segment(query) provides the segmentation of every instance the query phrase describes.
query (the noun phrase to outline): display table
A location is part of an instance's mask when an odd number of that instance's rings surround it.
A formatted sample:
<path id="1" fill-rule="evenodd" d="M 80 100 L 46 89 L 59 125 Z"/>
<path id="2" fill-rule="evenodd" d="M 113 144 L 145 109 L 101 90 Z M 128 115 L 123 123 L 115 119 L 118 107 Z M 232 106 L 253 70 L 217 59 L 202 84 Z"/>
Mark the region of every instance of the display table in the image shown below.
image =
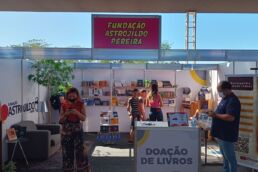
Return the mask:
<path id="1" fill-rule="evenodd" d="M 100 126 L 95 124 L 99 124 L 100 119 L 99 118 L 99 114 L 103 113 L 101 112 L 109 111 L 110 106 L 89 106 L 85 105 L 87 117 L 86 120 L 82 123 L 84 124 L 83 127 L 84 132 L 99 132 L 99 128 Z M 112 108 L 113 111 L 117 111 L 119 116 L 119 132 L 123 132 L 125 133 L 130 132 L 130 120 L 128 116 L 127 108 L 124 106 L 117 106 Z M 172 112 L 176 111 L 174 109 L 176 108 L 169 106 L 165 106 L 162 108 L 164 120 L 167 120 L 167 116 L 165 114 L 168 112 Z M 148 107 L 145 108 L 146 113 L 147 117 L 149 114 L 150 108 Z"/>
<path id="2" fill-rule="evenodd" d="M 200 128 L 182 127 L 168 127 L 167 122 L 136 122 L 135 139 L 135 154 L 136 168 L 135 166 L 137 172 L 175 172 L 198 172 L 200 168 Z"/>

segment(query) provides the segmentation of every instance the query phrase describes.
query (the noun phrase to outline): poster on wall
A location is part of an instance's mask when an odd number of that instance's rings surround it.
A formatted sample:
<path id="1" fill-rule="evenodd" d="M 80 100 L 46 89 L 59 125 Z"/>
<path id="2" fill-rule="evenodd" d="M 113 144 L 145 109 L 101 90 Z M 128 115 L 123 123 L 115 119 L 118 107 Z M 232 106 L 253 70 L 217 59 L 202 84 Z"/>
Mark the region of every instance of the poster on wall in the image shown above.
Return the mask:
<path id="1" fill-rule="evenodd" d="M 232 86 L 232 90 L 251 90 L 249 91 L 253 90 L 253 86 L 254 82 L 253 81 L 253 77 L 228 77 L 228 81 L 230 82 Z"/>
<path id="2" fill-rule="evenodd" d="M 25 102 L 22 104 L 18 102 L 18 100 L 13 101 L 6 103 L 1 104 L 1 118 L 3 122 L 6 121 L 9 116 L 13 116 L 18 115 L 22 113 L 26 113 L 27 112 L 32 113 L 36 112 L 37 104 L 38 106 L 39 99 L 38 97 L 34 97 L 31 101 Z"/>
<path id="3" fill-rule="evenodd" d="M 235 149 L 238 161 L 240 165 L 252 167 L 254 169 L 258 169 L 258 133 L 257 128 L 258 124 L 258 120 L 257 116 L 258 112 L 258 105 L 257 96 L 258 90 L 257 86 L 258 78 L 251 76 L 244 77 L 234 75 L 236 76 L 228 76 L 228 80 L 232 85 L 232 90 L 238 97 L 241 103 L 241 112 L 240 117 L 239 136 L 238 141 L 235 145 Z"/>
<path id="4" fill-rule="evenodd" d="M 160 34 L 161 16 L 151 16 L 123 15 L 116 16 L 112 15 L 92 15 L 92 32 L 93 30 L 92 47 L 95 48 L 122 49 L 160 49 Z"/>
<path id="5" fill-rule="evenodd" d="M 136 128 L 136 141 L 137 139 L 136 148 L 136 171 L 139 172 L 199 172 L 200 158 L 199 128 L 190 128 L 186 127 L 182 128 L 167 128 Z"/>

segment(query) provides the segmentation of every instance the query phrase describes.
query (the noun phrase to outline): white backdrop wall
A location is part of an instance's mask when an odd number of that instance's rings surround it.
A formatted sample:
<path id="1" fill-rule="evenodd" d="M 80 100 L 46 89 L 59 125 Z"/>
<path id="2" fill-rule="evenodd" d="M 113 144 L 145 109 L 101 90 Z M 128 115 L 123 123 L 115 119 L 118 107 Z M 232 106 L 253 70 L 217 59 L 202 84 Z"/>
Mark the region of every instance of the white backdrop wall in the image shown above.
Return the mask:
<path id="1" fill-rule="evenodd" d="M 234 72 L 233 66 L 234 66 L 232 62 L 230 63 L 224 64 L 220 64 L 218 67 L 218 82 L 226 79 L 225 76 L 226 75 L 232 75 Z"/>
<path id="2" fill-rule="evenodd" d="M 21 104 L 22 102 L 21 87 L 21 60 L 0 60 L 0 81 L 1 79 L 0 86 L 1 89 L 0 100 L 3 106 L 4 104 L 8 106 L 8 103 L 11 103 L 17 101 L 17 104 Z M 21 121 L 22 118 L 20 113 L 12 116 L 8 116 L 7 120 L 3 123 L 2 128 L 2 132 L 3 131 L 1 140 L 3 144 L 3 161 L 7 161 L 7 146 L 5 141 L 6 135 L 6 129 L 7 129 L 12 125 L 16 123 Z"/>
<path id="3" fill-rule="evenodd" d="M 88 81 L 93 80 L 97 81 L 102 80 L 107 80 L 112 82 L 113 79 L 119 81 L 123 80 L 130 81 L 141 79 L 165 80 L 169 80 L 173 84 L 179 85 L 176 93 L 177 95 L 177 109 L 170 107 L 164 107 L 163 110 L 164 116 L 164 120 L 167 120 L 166 116 L 166 112 L 171 112 L 179 110 L 180 104 L 182 100 L 182 87 L 190 87 L 192 91 L 191 98 L 194 101 L 196 95 L 202 86 L 193 79 L 190 74 L 190 71 L 181 71 L 177 72 L 172 70 L 155 70 L 133 69 L 113 69 L 114 73 L 109 69 L 76 69 L 74 72 L 75 78 L 73 81 L 73 86 L 74 86 L 81 90 L 81 81 L 84 80 Z M 109 106 L 96 106 L 98 107 L 90 106 L 86 107 L 87 117 L 86 121 L 84 123 L 84 131 L 89 132 L 99 132 L 99 121 L 100 123 L 99 114 L 103 111 L 109 110 Z M 130 124 L 127 112 L 126 107 L 122 107 L 116 106 L 113 110 L 118 112 L 119 116 L 120 132 L 128 132 L 130 128 Z M 205 71 L 198 71 L 198 74 L 205 79 L 206 73 Z M 147 107 L 146 110 L 148 116 L 149 110 Z"/>
<path id="4" fill-rule="evenodd" d="M 235 62 L 235 74 L 255 74 L 255 71 L 254 70 L 250 70 L 250 68 L 255 68 L 256 66 L 256 62 Z"/>
<path id="5" fill-rule="evenodd" d="M 1 89 L 0 100 L 3 106 L 4 103 L 8 106 L 11 104 L 23 105 L 31 102 L 35 102 L 36 98 L 39 97 L 39 100 L 46 100 L 46 88 L 42 87 L 38 88 L 38 84 L 33 83 L 28 80 L 28 75 L 32 72 L 30 68 L 32 62 L 24 60 L 14 60 L 0 59 L 0 81 L 1 79 L 0 86 Z M 38 124 L 38 113 L 35 111 L 36 105 L 32 107 L 31 105 L 27 107 L 26 112 L 17 113 L 13 115 L 9 114 L 7 120 L 3 122 L 3 131 L 1 140 L 3 144 L 3 160 L 5 161 L 8 159 L 7 154 L 6 133 L 6 129 L 11 128 L 9 127 L 23 120 L 31 120 Z"/>
<path id="6" fill-rule="evenodd" d="M 75 69 L 77 70 L 74 70 L 73 75 L 74 73 L 74 79 L 72 81 L 72 85 L 81 91 L 81 82 L 83 79 L 83 70 L 79 69 Z"/>
<path id="7" fill-rule="evenodd" d="M 177 99 L 177 102 L 182 102 L 183 98 L 182 89 L 185 87 L 189 87 L 191 90 L 191 97 L 190 95 L 191 100 L 195 100 L 196 98 L 197 93 L 199 92 L 202 85 L 198 83 L 191 77 L 190 72 L 191 71 L 185 70 L 181 71 L 178 71 L 176 74 L 176 83 L 178 86 L 176 95 Z M 202 76 L 206 75 L 205 74 L 205 71 L 198 71 L 198 74 Z M 177 104 L 177 108 L 179 111 L 180 105 L 180 103 Z M 204 77 L 203 79 L 205 79 Z"/>
<path id="8" fill-rule="evenodd" d="M 257 65 L 256 62 L 229 62 L 231 63 L 227 63 L 221 64 L 219 65 L 218 70 L 219 81 L 224 80 L 226 75 L 231 75 L 235 74 L 240 75 L 246 75 L 255 74 L 255 72 L 254 70 L 250 70 L 250 68 L 254 68 L 258 66 Z"/>
<path id="9" fill-rule="evenodd" d="M 32 102 L 38 100 L 39 94 L 38 96 L 39 92 L 38 84 L 35 84 L 28 80 L 28 75 L 32 73 L 33 72 L 31 68 L 31 67 L 33 63 L 34 62 L 25 60 L 23 62 L 23 66 L 22 70 L 23 74 L 23 103 Z M 22 120 L 30 120 L 36 122 L 34 123 L 38 123 L 38 112 L 36 112 L 36 107 L 34 106 L 31 111 L 25 112 L 24 111 Z"/>

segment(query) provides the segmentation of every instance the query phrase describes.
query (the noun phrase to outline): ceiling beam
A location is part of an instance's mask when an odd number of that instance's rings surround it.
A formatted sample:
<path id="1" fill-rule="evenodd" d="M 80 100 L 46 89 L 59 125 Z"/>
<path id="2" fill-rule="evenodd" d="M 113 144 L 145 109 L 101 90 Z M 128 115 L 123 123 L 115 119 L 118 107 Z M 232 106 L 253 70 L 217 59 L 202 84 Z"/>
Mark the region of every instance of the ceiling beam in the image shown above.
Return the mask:
<path id="1" fill-rule="evenodd" d="M 44 12 L 114 12 L 145 13 L 183 13 L 189 11 L 195 11 L 201 13 L 258 13 L 258 0 L 0 0 L 0 11 L 21 11 Z"/>

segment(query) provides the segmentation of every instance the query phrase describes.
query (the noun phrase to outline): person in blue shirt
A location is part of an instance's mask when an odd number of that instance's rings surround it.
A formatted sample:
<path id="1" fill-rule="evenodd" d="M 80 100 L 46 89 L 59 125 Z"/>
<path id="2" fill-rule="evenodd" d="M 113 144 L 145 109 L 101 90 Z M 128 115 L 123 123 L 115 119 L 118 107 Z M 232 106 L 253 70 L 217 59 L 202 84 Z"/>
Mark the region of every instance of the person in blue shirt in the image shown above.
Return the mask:
<path id="1" fill-rule="evenodd" d="M 234 149 L 234 142 L 237 142 L 238 138 L 239 130 L 239 126 L 241 106 L 240 102 L 238 98 L 232 91 L 232 87 L 230 83 L 226 81 L 223 81 L 219 83 L 217 88 L 219 95 L 222 99 L 218 105 L 216 110 L 215 112 L 211 111 L 208 113 L 213 119 L 211 130 L 212 135 L 217 141 L 224 159 L 224 172 L 237 172 L 237 162 Z"/>

